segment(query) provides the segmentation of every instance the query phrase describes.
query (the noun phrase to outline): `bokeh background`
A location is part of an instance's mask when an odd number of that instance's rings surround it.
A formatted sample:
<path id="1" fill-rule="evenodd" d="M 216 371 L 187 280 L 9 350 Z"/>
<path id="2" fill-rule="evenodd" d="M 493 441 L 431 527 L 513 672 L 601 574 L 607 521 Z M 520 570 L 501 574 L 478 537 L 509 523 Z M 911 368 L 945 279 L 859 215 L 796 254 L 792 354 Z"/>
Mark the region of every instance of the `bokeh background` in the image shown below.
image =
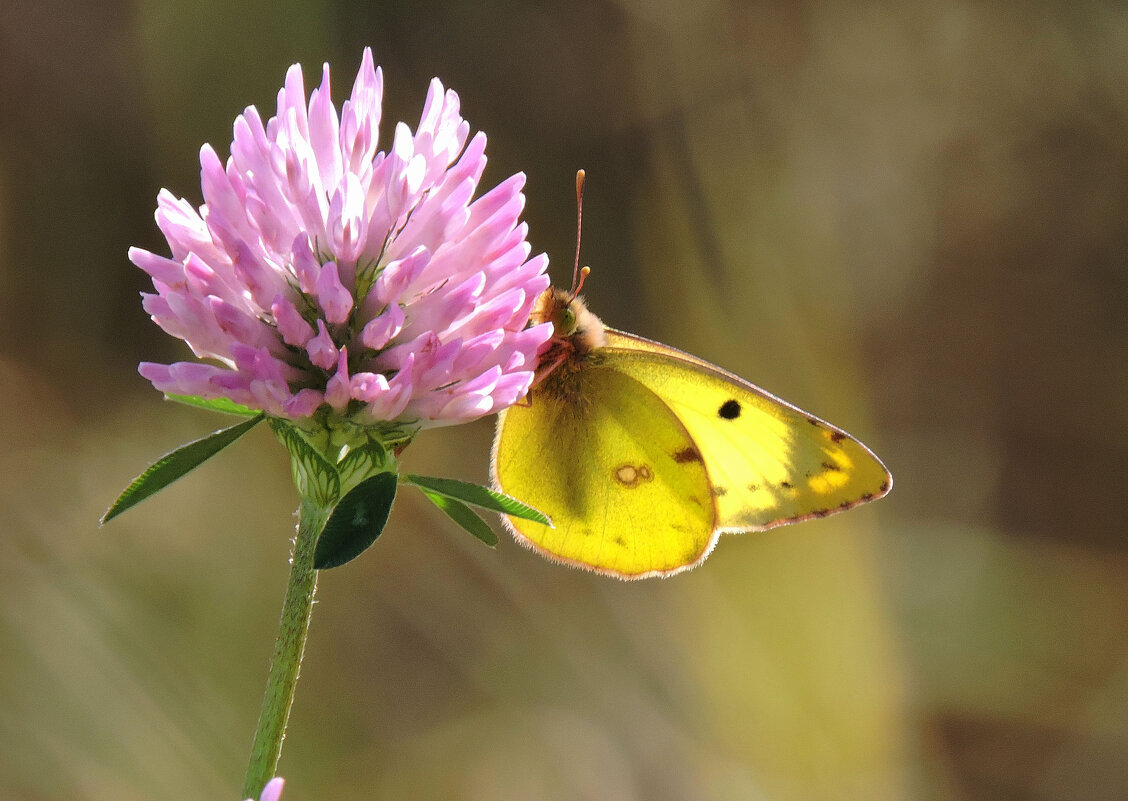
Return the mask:
<path id="1" fill-rule="evenodd" d="M 1128 797 L 1128 550 L 1123 512 L 1128 462 L 1128 8 L 1123 3 L 582 0 L 571 2 L 145 1 L 5 0 L 0 15 L 0 798 L 12 801 L 237 798 L 284 588 L 295 501 L 283 452 L 264 429 L 102 531 L 95 522 L 114 495 L 155 456 L 226 421 L 164 402 L 134 371 L 138 360 L 177 360 L 187 351 L 146 319 L 136 295 L 147 283 L 124 255 L 132 243 L 165 252 L 151 215 L 160 186 L 199 202 L 197 149 L 206 140 L 225 156 L 233 118 L 249 103 L 270 114 L 287 65 L 332 63 L 339 103 L 368 44 L 386 71 L 385 121 L 417 121 L 428 79 L 436 75 L 460 93 L 466 118 L 490 137 L 489 185 L 524 169 L 533 245 L 550 253 L 557 282 L 568 281 L 574 233 L 573 172 L 588 169 L 584 243 L 589 303 L 606 321 L 711 359 L 853 432 L 883 456 L 897 479 L 889 498 L 846 515 L 759 535 L 725 538 L 704 567 L 671 580 L 626 584 L 550 565 L 506 539 L 491 553 L 406 491 L 379 543 L 353 565 L 324 575 L 283 762 L 287 799 L 659 799 L 889 799 L 1085 801 Z M 485 480 L 493 421 L 422 435 L 404 459 L 417 472 Z"/>

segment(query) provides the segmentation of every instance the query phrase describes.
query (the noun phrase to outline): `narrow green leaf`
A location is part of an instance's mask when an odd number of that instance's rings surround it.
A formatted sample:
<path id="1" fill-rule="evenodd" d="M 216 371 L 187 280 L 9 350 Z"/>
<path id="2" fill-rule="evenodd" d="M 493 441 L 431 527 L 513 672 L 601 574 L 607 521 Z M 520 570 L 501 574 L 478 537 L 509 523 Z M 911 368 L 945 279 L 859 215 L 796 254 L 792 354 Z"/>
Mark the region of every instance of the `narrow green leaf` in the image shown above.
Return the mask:
<path id="1" fill-rule="evenodd" d="M 496 547 L 498 540 L 497 536 L 487 523 L 473 511 L 470 507 L 451 497 L 419 487 L 420 491 L 437 507 L 445 513 L 456 523 L 465 530 L 490 547 Z"/>
<path id="2" fill-rule="evenodd" d="M 448 478 L 429 477 L 412 474 L 406 474 L 404 480 L 423 489 L 485 509 L 540 523 L 552 527 L 551 520 L 540 511 L 512 497 L 475 484 Z"/>
<path id="3" fill-rule="evenodd" d="M 154 463 L 125 489 L 101 518 L 100 526 L 167 486 L 224 449 L 260 422 L 266 416 L 260 412 L 253 418 L 221 430 L 177 448 Z"/>
<path id="4" fill-rule="evenodd" d="M 354 559 L 370 547 L 385 527 L 397 491 L 397 477 L 395 473 L 380 473 L 361 482 L 341 499 L 333 511 L 318 541 L 315 552 L 314 565 L 318 570 L 340 566 Z"/>
<path id="5" fill-rule="evenodd" d="M 165 394 L 166 400 L 212 411 L 249 417 L 258 414 L 259 412 L 246 406 L 234 402 L 225 398 L 207 399 L 197 396 L 187 395 Z"/>

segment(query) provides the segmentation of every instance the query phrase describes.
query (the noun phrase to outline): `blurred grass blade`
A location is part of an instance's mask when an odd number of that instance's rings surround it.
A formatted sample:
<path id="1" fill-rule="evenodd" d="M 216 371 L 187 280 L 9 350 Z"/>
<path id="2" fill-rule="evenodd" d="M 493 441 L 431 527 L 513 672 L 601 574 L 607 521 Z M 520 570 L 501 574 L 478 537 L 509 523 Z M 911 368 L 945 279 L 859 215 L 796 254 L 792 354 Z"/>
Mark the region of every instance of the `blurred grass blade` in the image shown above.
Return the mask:
<path id="1" fill-rule="evenodd" d="M 552 527 L 550 519 L 540 511 L 509 496 L 472 483 L 446 478 L 431 477 L 407 474 L 404 480 L 427 491 L 489 510 L 540 523 Z"/>
<path id="2" fill-rule="evenodd" d="M 314 566 L 319 570 L 340 566 L 354 559 L 371 546 L 385 527 L 397 490 L 397 474 L 384 472 L 371 477 L 361 482 L 344 496 L 334 509 L 319 538 L 315 549 Z"/>
<path id="3" fill-rule="evenodd" d="M 98 524 L 103 525 L 113 518 L 169 485 L 224 449 L 260 422 L 266 416 L 260 412 L 253 418 L 221 430 L 187 444 L 165 455 L 134 480 L 119 496 L 102 517 Z"/>
<path id="4" fill-rule="evenodd" d="M 198 396 L 170 394 L 165 393 L 165 399 L 186 405 L 218 412 L 249 417 L 259 412 L 225 398 L 207 399 Z"/>
<path id="5" fill-rule="evenodd" d="M 496 547 L 498 540 L 497 536 L 487 523 L 468 506 L 457 500 L 448 496 L 420 487 L 421 492 L 437 507 L 449 516 L 455 523 L 490 547 Z"/>

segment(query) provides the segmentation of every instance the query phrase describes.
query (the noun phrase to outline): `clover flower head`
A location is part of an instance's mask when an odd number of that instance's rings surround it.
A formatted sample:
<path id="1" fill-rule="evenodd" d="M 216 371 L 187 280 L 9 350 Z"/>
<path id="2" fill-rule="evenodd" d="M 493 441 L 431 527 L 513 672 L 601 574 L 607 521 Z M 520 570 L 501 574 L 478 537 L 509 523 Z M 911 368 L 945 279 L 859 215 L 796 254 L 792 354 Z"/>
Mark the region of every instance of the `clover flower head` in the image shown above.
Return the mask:
<path id="1" fill-rule="evenodd" d="M 433 79 L 416 130 L 398 122 L 389 148 L 378 149 L 383 78 L 367 48 L 350 95 L 338 111 L 331 101 L 329 66 L 324 65 L 321 84 L 307 97 L 300 65 L 292 65 L 278 95 L 277 114 L 264 123 L 253 105 L 237 118 L 227 163 L 207 144 L 200 151 L 203 205 L 198 208 L 162 189 L 155 218 L 170 247 L 171 258 L 133 247 L 129 259 L 152 277 L 155 293 L 143 295 L 144 308 L 164 331 L 185 341 L 200 361 L 141 364 L 138 371 L 162 392 L 231 400 L 292 421 L 332 412 L 362 425 L 394 420 L 422 427 L 464 422 L 509 406 L 528 392 L 539 353 L 551 334 L 551 325 L 525 327 L 535 298 L 548 286 L 546 256 L 531 256 L 522 221 L 524 176 L 518 173 L 474 199 L 486 161 L 484 133 L 473 135 L 460 114 L 458 96 Z"/>

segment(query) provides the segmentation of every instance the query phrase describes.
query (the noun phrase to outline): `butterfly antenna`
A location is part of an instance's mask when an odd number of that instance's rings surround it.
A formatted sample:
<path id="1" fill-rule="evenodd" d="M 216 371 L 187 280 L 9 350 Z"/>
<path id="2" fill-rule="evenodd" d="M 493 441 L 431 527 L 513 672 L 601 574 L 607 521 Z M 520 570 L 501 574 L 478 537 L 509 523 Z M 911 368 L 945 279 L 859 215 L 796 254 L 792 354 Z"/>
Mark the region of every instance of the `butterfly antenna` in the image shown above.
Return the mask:
<path id="1" fill-rule="evenodd" d="M 570 292 L 570 300 L 574 300 L 582 288 L 587 276 L 590 272 L 590 268 L 586 266 L 580 269 L 579 265 L 582 225 L 582 207 L 586 173 L 583 169 L 577 170 L 576 181 L 577 213 L 577 234 L 572 286 Z"/>

